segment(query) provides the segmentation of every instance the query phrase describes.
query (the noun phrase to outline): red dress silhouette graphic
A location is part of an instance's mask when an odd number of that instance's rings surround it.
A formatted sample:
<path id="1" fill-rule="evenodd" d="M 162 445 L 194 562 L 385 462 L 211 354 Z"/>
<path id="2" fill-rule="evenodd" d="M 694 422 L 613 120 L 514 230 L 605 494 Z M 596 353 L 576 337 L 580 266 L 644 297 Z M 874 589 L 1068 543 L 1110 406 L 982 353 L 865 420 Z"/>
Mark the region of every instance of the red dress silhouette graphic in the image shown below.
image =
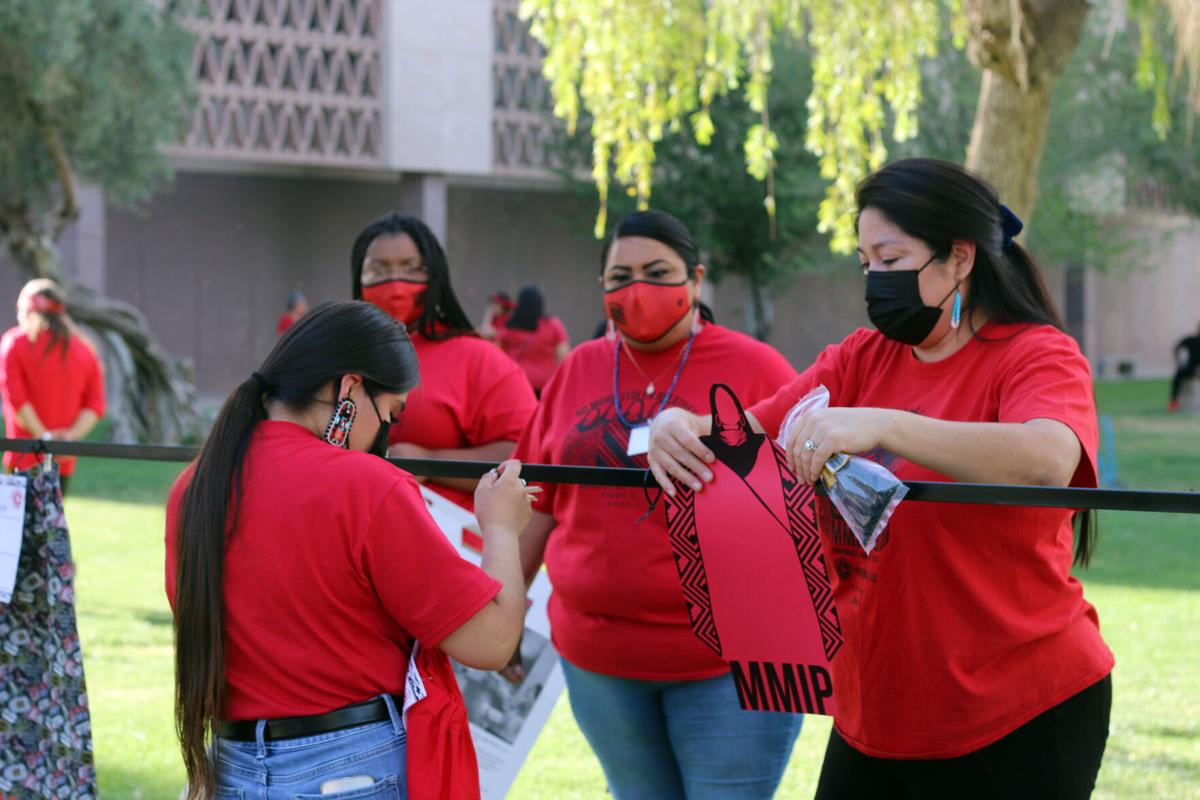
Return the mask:
<path id="1" fill-rule="evenodd" d="M 742 707 L 752 710 L 834 714 L 835 706 L 830 663 L 843 641 L 818 530 L 813 487 L 798 480 L 787 467 L 784 454 L 767 435 L 753 433 L 739 400 L 727 386 L 715 383 L 710 392 L 714 432 L 701 440 L 715 453 L 714 481 L 697 494 L 681 483 L 667 505 L 670 538 L 695 634 L 729 663 Z"/>

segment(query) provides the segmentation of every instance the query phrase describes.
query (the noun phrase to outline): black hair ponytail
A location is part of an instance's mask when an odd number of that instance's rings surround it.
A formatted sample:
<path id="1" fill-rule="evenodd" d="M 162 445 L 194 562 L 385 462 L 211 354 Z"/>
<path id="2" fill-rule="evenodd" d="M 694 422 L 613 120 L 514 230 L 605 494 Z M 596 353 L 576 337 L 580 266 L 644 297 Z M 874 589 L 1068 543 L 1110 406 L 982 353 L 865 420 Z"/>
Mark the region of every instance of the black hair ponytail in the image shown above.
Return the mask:
<path id="1" fill-rule="evenodd" d="M 256 426 L 267 418 L 264 401 L 271 397 L 300 412 L 313 406 L 321 390 L 348 373 L 361 374 L 369 393 L 408 391 L 418 379 L 417 357 L 404 327 L 379 309 L 365 302 L 322 303 L 287 330 L 255 374 L 239 385 L 226 400 L 194 464 L 192 476 L 182 498 L 176 535 L 175 650 L 175 720 L 189 785 L 188 800 L 211 797 L 216 775 L 208 754 L 213 722 L 221 717 L 225 705 L 224 620 L 224 556 L 228 540 L 237 527 L 246 454 Z"/>

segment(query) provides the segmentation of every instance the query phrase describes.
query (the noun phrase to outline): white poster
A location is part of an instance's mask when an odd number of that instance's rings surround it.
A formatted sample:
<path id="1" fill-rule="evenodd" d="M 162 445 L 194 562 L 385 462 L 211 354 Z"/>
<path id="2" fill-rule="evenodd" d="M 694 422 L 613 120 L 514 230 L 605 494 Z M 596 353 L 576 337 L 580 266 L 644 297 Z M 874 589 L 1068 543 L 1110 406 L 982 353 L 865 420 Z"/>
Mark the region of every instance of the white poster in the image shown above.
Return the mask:
<path id="1" fill-rule="evenodd" d="M 14 589 L 23 536 L 27 482 L 26 475 L 0 475 L 0 603 L 9 604 Z"/>
<path id="2" fill-rule="evenodd" d="M 479 762 L 483 800 L 500 800 L 505 797 L 564 688 L 564 682 L 558 656 L 551 643 L 547 610 L 551 587 L 545 572 L 540 571 L 529 589 L 525 627 L 521 647 L 525 676 L 521 684 L 513 685 L 495 672 L 476 670 L 453 663 L 468 710 L 471 731 Z M 482 542 L 477 521 L 472 513 L 422 486 L 422 492 L 431 516 L 464 557 L 476 564 L 480 563 Z"/>

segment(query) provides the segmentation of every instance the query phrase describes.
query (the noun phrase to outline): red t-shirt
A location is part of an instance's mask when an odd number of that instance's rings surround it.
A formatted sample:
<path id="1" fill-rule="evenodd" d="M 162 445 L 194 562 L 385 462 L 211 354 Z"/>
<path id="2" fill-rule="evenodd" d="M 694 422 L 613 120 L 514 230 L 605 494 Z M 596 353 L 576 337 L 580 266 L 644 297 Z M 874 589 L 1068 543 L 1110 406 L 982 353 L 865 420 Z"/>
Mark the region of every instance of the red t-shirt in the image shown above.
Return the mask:
<path id="1" fill-rule="evenodd" d="M 259 423 L 246 455 L 241 510 L 225 556 L 225 668 L 227 683 L 226 719 L 239 720 L 319 714 L 385 693 L 402 694 L 412 639 L 434 648 L 494 598 L 502 586 L 477 567 L 461 558 L 429 516 L 412 476 L 369 454 L 332 447 L 301 426 L 280 420 Z M 175 608 L 176 529 L 183 492 L 191 476 L 191 467 L 175 481 L 168 502 L 166 536 L 166 592 Z"/>
<path id="2" fill-rule="evenodd" d="M 836 728 L 852 746 L 874 757 L 951 758 L 986 746 L 1110 673 L 1115 659 L 1101 638 L 1096 610 L 1084 599 L 1081 584 L 1071 576 L 1073 537 L 1069 509 L 902 502 L 870 555 L 865 555 L 831 503 L 819 500 L 820 526 L 846 643 L 832 663 L 838 707 Z M 1050 326 L 988 324 L 953 356 L 931 364 L 916 360 L 911 349 L 864 328 L 825 350 L 794 382 L 750 411 L 775 436 L 788 410 L 817 383 L 827 386 L 833 406 L 894 408 L 951 421 L 1022 423 L 1039 417 L 1061 421 L 1077 434 L 1084 452 L 1071 486 L 1096 487 L 1097 423 L 1090 369 L 1073 339 Z M 905 480 L 948 481 L 946 477 L 880 450 L 865 454 Z"/>
<path id="3" fill-rule="evenodd" d="M 522 370 L 494 344 L 476 336 L 458 336 L 440 341 L 429 340 L 413 330 L 411 337 L 419 359 L 420 383 L 409 395 L 405 410 L 391 430 L 389 443 L 406 442 L 430 449 L 459 449 L 475 447 L 499 441 L 517 441 L 534 411 L 537 401 Z M 428 487 L 468 509 L 474 509 L 471 493 L 429 482 Z"/>
<path id="4" fill-rule="evenodd" d="M 568 661 L 588 670 L 621 677 L 650 680 L 685 680 L 711 677 L 727 671 L 729 667 L 693 635 L 661 508 L 639 523 L 648 506 L 640 489 L 546 484 L 534 509 L 554 515 L 556 524 L 547 541 L 545 561 L 554 590 L 548 607 L 554 645 Z M 543 391 L 540 405 L 518 447 L 517 457 L 528 462 L 646 469 L 646 455 L 627 456 L 629 430 L 615 415 L 613 399 L 613 356 L 615 343 L 602 338 L 582 343 L 568 356 Z M 773 348 L 726 328 L 707 324 L 697 336 L 669 405 L 708 414 L 710 386 L 715 382 L 727 382 L 746 404 L 766 397 L 797 374 Z M 667 351 L 635 355 L 648 377 L 665 372 L 653 397 L 645 395 L 646 383 L 622 350 L 620 358 L 620 404 L 626 420 L 636 423 L 657 412 L 683 348 L 683 343 Z"/>
<path id="5" fill-rule="evenodd" d="M 568 335 L 559 317 L 542 317 L 534 331 L 504 327 L 497 328 L 496 340 L 501 349 L 520 365 L 525 372 L 534 390 L 539 392 L 550 379 L 558 365 L 557 352 L 559 345 L 568 342 Z"/>
<path id="6" fill-rule="evenodd" d="M 7 435 L 12 438 L 32 438 L 30 433 L 19 423 L 15 412 L 27 403 L 31 404 L 45 427 L 49 430 L 70 428 L 83 410 L 88 409 L 103 417 L 105 406 L 103 377 L 98 358 L 90 345 L 78 336 L 71 336 L 65 352 L 57 346 L 50 352 L 45 351 L 50 334 L 42 332 L 38 342 L 32 342 L 18 326 L 5 332 L 0 341 L 0 390 L 3 396 L 3 413 Z M 4 466 L 16 470 L 28 470 L 40 460 L 36 455 L 5 452 Z M 68 476 L 74 473 L 76 458 L 69 456 L 56 457 L 61 475 Z"/>

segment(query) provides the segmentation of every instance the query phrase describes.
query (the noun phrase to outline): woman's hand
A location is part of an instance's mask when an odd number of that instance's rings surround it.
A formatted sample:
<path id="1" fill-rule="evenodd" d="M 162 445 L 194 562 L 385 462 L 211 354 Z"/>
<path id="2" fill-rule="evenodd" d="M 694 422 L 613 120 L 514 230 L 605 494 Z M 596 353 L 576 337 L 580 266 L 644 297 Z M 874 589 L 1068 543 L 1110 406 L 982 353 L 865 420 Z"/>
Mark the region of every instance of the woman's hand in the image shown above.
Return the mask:
<path id="1" fill-rule="evenodd" d="M 669 408 L 662 412 L 651 425 L 648 455 L 649 466 L 658 483 L 667 494 L 673 497 L 676 491 L 672 478 L 689 485 L 695 491 L 701 491 L 703 483 L 713 480 L 713 474 L 707 465 L 714 462 L 715 455 L 701 443 L 699 437 L 707 433 L 710 426 L 706 419 L 677 408 Z"/>
<path id="2" fill-rule="evenodd" d="M 489 471 L 480 480 L 475 492 L 475 513 L 481 529 L 485 534 L 494 528 L 509 531 L 517 538 L 523 533 L 532 516 L 531 502 L 534 496 L 541 491 L 540 487 L 528 487 L 520 477 L 521 463 L 515 459 L 501 463 L 497 469 Z"/>
<path id="3" fill-rule="evenodd" d="M 790 467 L 800 479 L 812 484 L 819 479 L 822 466 L 836 453 L 857 454 L 883 446 L 898 412 L 889 409 L 836 407 L 817 409 L 805 413 L 793 424 L 784 446 Z"/>

